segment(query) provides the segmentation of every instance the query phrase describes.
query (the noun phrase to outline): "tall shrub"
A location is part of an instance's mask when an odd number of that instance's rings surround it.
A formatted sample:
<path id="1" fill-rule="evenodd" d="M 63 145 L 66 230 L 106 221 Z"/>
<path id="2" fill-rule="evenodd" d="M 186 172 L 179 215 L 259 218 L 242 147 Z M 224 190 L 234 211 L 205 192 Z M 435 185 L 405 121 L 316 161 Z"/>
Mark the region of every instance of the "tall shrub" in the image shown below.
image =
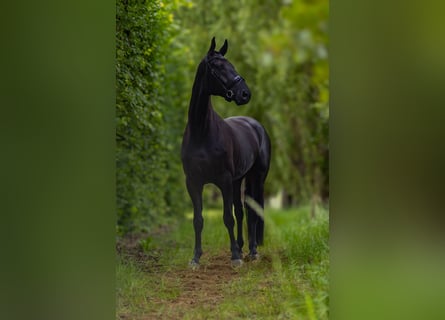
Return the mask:
<path id="1" fill-rule="evenodd" d="M 167 216 L 181 212 L 183 193 L 181 185 L 182 172 L 179 163 L 179 147 L 177 135 L 180 131 L 181 124 L 176 117 L 182 112 L 183 106 L 175 104 L 175 100 L 168 98 L 167 93 L 175 95 L 174 90 L 180 90 L 181 77 L 170 76 L 166 82 L 166 67 L 175 56 L 171 54 L 170 42 L 176 31 L 171 13 L 178 1 L 140 0 L 118 0 L 116 21 L 116 139 L 117 143 L 116 154 L 118 229 L 120 233 L 148 229 L 155 223 L 161 223 Z"/>

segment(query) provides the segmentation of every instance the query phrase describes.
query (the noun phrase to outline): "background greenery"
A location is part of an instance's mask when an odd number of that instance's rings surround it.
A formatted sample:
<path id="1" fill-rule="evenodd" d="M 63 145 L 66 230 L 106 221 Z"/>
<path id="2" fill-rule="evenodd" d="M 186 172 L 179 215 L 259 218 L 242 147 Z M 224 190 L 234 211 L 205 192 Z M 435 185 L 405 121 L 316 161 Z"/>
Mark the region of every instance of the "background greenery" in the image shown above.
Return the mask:
<path id="1" fill-rule="evenodd" d="M 207 51 L 211 37 L 216 36 L 218 46 L 226 37 L 229 42 L 228 58 L 246 80 L 252 92 L 251 103 L 240 108 L 226 103 L 223 99 L 213 98 L 214 107 L 222 117 L 241 114 L 254 117 L 264 124 L 272 139 L 272 164 L 266 184 L 266 196 L 273 196 L 281 192 L 283 206 L 298 205 L 310 202 L 327 203 L 329 197 L 328 160 L 329 156 L 328 135 L 329 110 L 328 105 L 329 89 L 328 46 L 328 0 L 307 1 L 207 1 L 201 0 L 133 1 L 117 1 L 116 47 L 117 107 L 116 117 L 117 135 L 117 186 L 118 232 L 145 230 L 176 215 L 183 215 L 185 208 L 191 206 L 185 191 L 179 150 L 186 119 L 192 84 L 197 65 Z"/>

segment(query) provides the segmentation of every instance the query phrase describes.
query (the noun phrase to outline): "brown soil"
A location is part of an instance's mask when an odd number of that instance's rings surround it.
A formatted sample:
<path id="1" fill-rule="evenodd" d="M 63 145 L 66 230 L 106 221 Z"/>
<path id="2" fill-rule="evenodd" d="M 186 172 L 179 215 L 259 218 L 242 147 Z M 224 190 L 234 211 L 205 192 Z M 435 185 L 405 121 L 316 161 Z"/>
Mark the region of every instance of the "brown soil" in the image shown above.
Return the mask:
<path id="1" fill-rule="evenodd" d="M 238 271 L 230 266 L 230 256 L 226 253 L 220 253 L 220 254 L 210 257 L 206 263 L 202 262 L 198 270 L 193 270 L 189 268 L 168 272 L 165 277 L 171 281 L 176 281 L 179 279 L 181 289 L 178 297 L 171 300 L 161 300 L 155 301 L 167 311 L 157 315 L 155 318 L 170 319 L 179 319 L 188 310 L 205 306 L 211 309 L 224 299 L 223 286 L 238 276 Z"/>

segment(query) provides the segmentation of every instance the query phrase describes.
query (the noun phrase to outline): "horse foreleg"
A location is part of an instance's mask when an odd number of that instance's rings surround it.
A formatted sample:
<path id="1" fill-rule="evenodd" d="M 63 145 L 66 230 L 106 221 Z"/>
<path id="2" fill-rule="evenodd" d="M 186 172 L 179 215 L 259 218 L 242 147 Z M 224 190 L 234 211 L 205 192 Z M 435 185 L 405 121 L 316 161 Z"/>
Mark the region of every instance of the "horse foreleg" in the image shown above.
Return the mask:
<path id="1" fill-rule="evenodd" d="M 203 227 L 204 221 L 202 214 L 202 197 L 203 185 L 201 184 L 192 183 L 188 178 L 186 182 L 188 192 L 192 201 L 194 210 L 193 223 L 195 235 L 195 240 L 194 255 L 190 263 L 191 266 L 194 267 L 199 265 L 199 261 L 202 254 L 201 235 Z"/>

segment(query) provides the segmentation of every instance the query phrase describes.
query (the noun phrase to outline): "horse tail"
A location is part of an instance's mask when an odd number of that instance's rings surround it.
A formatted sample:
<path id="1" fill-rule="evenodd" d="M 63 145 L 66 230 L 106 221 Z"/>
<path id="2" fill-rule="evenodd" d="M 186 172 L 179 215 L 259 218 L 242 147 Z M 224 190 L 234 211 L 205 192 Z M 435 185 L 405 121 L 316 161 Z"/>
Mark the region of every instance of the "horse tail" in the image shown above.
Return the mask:
<path id="1" fill-rule="evenodd" d="M 249 122 L 256 132 L 259 143 L 259 153 L 257 158 L 249 173 L 247 174 L 246 179 L 245 201 L 247 202 L 248 226 L 250 232 L 254 232 L 256 243 L 258 245 L 263 245 L 264 241 L 264 184 L 269 170 L 271 154 L 271 146 L 270 139 L 264 127 L 259 123 L 256 120 L 250 119 Z"/>
<path id="2" fill-rule="evenodd" d="M 256 236 L 258 245 L 263 245 L 264 239 L 264 185 L 269 169 L 271 157 L 271 145 L 270 138 L 267 132 L 263 126 L 261 126 L 262 130 L 260 150 L 260 159 L 262 170 L 262 174 L 259 188 L 256 201 L 258 202 L 263 210 L 261 210 L 261 215 L 258 219 L 257 224 L 257 231 Z"/>
<path id="3" fill-rule="evenodd" d="M 264 241 L 264 217 L 260 216 L 258 220 L 257 221 L 256 239 L 257 244 L 259 245 L 263 245 Z"/>
<path id="4" fill-rule="evenodd" d="M 255 179 L 249 180 L 246 183 L 246 189 L 245 202 L 247 207 L 249 232 L 254 232 L 257 245 L 263 245 L 264 241 L 264 204 L 263 189 L 262 182 Z"/>

